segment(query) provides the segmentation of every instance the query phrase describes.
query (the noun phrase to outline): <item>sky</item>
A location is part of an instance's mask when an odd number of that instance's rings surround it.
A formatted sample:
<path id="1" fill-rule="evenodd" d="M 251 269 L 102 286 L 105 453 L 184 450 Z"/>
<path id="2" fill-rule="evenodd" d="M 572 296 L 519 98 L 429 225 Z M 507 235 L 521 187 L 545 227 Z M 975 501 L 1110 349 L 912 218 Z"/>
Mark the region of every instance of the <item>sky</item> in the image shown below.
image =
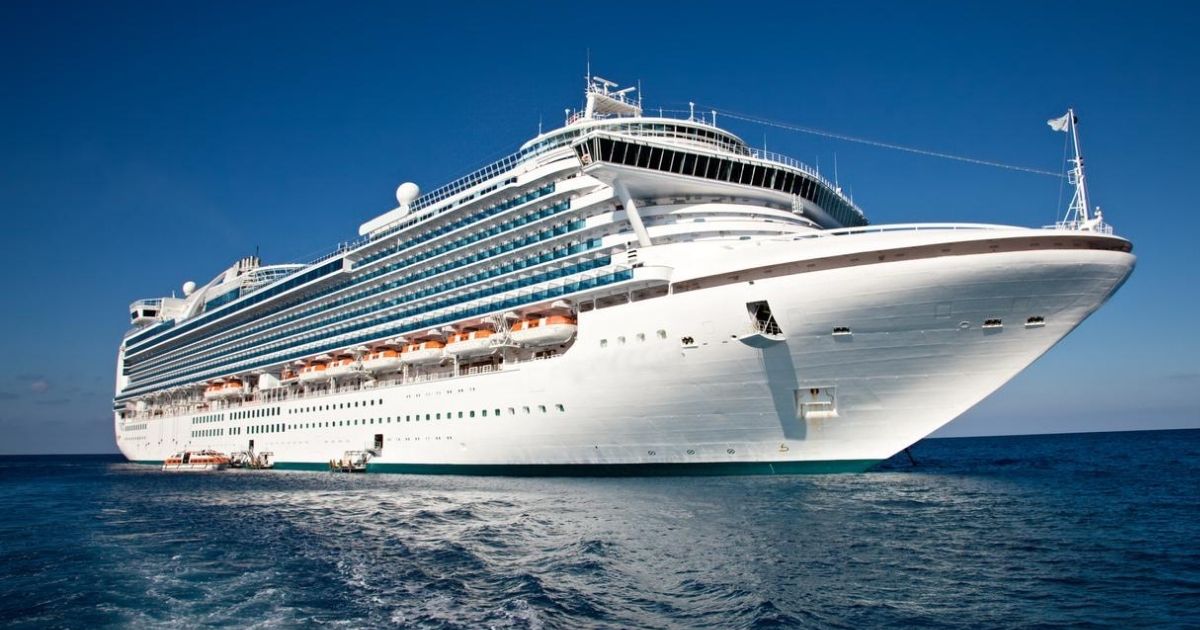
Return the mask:
<path id="1" fill-rule="evenodd" d="M 1064 139 L 1044 122 L 1077 107 L 1092 197 L 1119 234 L 1132 239 L 1139 266 L 1126 286 L 1073 334 L 1005 387 L 936 435 L 948 436 L 1200 427 L 1200 333 L 1190 324 L 1199 308 L 1196 207 L 1186 196 L 1197 173 L 1200 132 L 1200 4 L 1106 2 L 668 3 L 541 3 L 69 2 L 0 2 L 0 217 L 0 277 L 6 294 L 0 320 L 0 453 L 115 452 L 111 410 L 116 353 L 133 299 L 168 295 L 188 279 L 204 283 L 239 257 L 260 251 L 266 263 L 306 261 L 357 235 L 357 225 L 393 207 L 395 186 L 411 180 L 428 190 L 512 150 L 543 128 L 561 126 L 564 108 L 580 107 L 587 57 L 594 73 L 625 84 L 641 81 L 647 109 L 711 108 L 892 143 L 1060 172 Z M 751 143 L 832 170 L 874 224 L 941 220 L 1040 226 L 1052 222 L 1070 197 L 1055 178 L 881 149 L 718 117 L 718 122 Z"/>

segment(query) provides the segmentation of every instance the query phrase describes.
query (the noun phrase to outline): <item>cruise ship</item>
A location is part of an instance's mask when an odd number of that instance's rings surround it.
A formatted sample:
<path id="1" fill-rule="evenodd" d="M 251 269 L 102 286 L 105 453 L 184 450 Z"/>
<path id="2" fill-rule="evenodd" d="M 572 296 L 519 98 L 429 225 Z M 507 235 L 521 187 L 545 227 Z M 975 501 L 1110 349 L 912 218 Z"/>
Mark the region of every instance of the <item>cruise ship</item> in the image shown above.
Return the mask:
<path id="1" fill-rule="evenodd" d="M 130 461 L 160 464 L 179 451 L 271 452 L 276 469 L 326 469 L 352 452 L 369 472 L 497 474 L 730 474 L 864 471 L 950 422 L 1023 370 L 1100 307 L 1125 281 L 1136 263 L 1129 243 L 1089 210 L 1078 143 L 1069 178 L 1075 186 L 1074 213 L 1055 225 L 1035 228 L 973 224 L 869 224 L 860 208 L 836 185 L 799 161 L 755 148 L 717 125 L 717 114 L 651 115 L 632 89 L 588 76 L 584 109 L 568 112 L 564 126 L 535 136 L 510 155 L 426 193 L 410 182 L 398 186 L 395 207 L 359 226 L 359 238 L 308 264 L 265 264 L 256 256 L 242 258 L 204 284 L 184 282 L 181 296 L 136 300 L 118 353 L 114 413 L 116 443 Z M 1050 124 L 1077 137 L 1073 113 Z"/>

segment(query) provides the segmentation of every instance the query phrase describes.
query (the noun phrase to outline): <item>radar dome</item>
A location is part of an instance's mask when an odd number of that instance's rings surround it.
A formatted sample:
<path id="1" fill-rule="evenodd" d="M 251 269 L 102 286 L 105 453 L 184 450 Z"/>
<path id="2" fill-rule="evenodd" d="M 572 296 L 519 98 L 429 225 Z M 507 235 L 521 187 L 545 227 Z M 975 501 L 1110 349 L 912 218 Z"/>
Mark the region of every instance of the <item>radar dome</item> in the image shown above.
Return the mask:
<path id="1" fill-rule="evenodd" d="M 182 287 L 183 292 L 185 296 L 189 296 L 195 291 L 196 287 L 196 283 L 193 281 L 186 281 Z"/>
<path id="2" fill-rule="evenodd" d="M 404 207 L 408 206 L 418 198 L 420 194 L 420 190 L 417 184 L 411 182 L 407 182 L 400 185 L 396 190 L 396 198 L 399 204 Z"/>

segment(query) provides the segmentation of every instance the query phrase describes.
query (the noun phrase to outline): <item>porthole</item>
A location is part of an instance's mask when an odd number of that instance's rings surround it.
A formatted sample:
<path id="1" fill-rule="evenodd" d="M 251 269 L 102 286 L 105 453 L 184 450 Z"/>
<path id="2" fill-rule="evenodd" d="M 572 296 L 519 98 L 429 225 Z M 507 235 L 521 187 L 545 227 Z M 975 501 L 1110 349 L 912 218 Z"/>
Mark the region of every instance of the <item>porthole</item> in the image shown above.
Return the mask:
<path id="1" fill-rule="evenodd" d="M 726 452 L 731 455 L 736 453 L 735 449 L 731 448 L 728 448 Z"/>
<path id="2" fill-rule="evenodd" d="M 693 449 L 689 449 L 685 452 L 689 455 L 695 455 L 695 450 Z"/>
<path id="3" fill-rule="evenodd" d="M 650 456 L 655 456 L 656 454 L 657 453 L 653 450 L 648 450 L 647 453 Z"/>

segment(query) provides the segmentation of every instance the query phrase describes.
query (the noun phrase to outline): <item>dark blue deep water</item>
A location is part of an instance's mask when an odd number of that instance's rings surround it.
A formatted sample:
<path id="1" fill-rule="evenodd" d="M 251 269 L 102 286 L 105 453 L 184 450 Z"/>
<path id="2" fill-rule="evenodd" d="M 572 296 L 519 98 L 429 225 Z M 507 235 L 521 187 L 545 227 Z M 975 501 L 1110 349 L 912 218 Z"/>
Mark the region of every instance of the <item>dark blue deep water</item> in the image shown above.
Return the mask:
<path id="1" fill-rule="evenodd" d="M 865 474 L 777 477 L 671 478 L 501 478 L 270 472 L 168 474 L 108 457 L 0 458 L 0 625 L 12 627 L 381 626 L 544 628 L 874 626 L 1024 627 L 1029 625 L 1200 626 L 1200 430 L 1053 436 L 927 440 L 914 447 L 915 467 L 902 455 Z"/>

